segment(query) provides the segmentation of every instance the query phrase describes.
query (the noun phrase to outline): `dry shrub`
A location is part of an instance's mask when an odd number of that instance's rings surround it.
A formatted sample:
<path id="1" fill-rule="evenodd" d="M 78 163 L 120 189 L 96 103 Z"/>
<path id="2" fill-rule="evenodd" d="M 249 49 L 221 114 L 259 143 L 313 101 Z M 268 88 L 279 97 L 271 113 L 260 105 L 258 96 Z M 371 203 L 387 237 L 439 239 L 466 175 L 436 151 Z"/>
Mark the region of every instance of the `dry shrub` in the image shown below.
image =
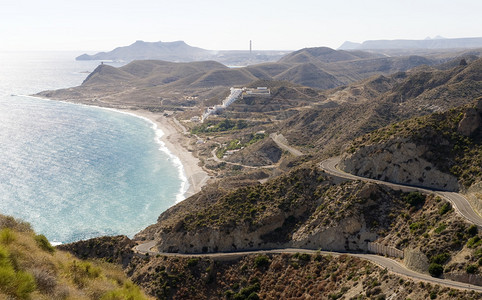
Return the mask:
<path id="1" fill-rule="evenodd" d="M 26 222 L 19 220 L 16 219 L 10 216 L 6 216 L 0 215 L 0 228 L 8 228 L 21 232 L 31 232 L 33 231 L 30 224 Z"/>
<path id="2" fill-rule="evenodd" d="M 57 278 L 45 270 L 37 268 L 30 270 L 30 272 L 33 276 L 36 282 L 37 286 L 37 287 L 42 293 L 49 294 L 54 294 L 56 286 L 57 286 Z"/>

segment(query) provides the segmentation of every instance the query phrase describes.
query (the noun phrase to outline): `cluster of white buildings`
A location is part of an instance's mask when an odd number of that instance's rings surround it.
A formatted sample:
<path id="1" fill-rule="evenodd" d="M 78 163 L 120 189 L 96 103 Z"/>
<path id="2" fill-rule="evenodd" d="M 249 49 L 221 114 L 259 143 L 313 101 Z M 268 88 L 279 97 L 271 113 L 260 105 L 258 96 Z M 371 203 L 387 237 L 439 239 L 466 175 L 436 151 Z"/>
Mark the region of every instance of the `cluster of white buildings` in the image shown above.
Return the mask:
<path id="1" fill-rule="evenodd" d="M 270 96 L 270 90 L 266 87 L 257 87 L 256 89 L 250 88 L 236 88 L 232 87 L 230 90 L 230 95 L 226 97 L 223 101 L 221 105 L 214 105 L 216 106 L 206 108 L 206 109 L 200 120 L 202 123 L 211 114 L 219 113 L 230 105 L 237 100 L 244 97 L 253 96 Z M 198 120 L 198 118 L 195 119 Z"/>

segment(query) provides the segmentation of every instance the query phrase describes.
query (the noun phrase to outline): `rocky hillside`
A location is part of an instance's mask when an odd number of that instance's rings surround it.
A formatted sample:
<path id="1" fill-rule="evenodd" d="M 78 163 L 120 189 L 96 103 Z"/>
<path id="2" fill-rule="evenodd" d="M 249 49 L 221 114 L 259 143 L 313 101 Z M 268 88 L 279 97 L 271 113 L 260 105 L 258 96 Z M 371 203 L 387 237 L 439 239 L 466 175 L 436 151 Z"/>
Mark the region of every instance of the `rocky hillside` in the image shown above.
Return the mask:
<path id="1" fill-rule="evenodd" d="M 356 139 L 343 157 L 340 166 L 345 171 L 363 176 L 396 182 L 454 191 L 461 189 L 466 189 L 482 180 L 482 98 L 479 98 L 474 104 L 452 109 L 444 113 L 438 113 L 405 121 L 391 125 Z"/>
<path id="2" fill-rule="evenodd" d="M 480 294 L 445 288 L 435 285 L 419 283 L 388 273 L 387 270 L 363 260 L 347 256 L 329 256 L 302 254 L 292 254 L 245 256 L 233 259 L 189 258 L 158 256 L 146 260 L 136 259 L 127 270 L 133 280 L 158 299 L 479 299 Z"/>
<path id="3" fill-rule="evenodd" d="M 136 235 L 138 239 L 157 239 L 159 251 L 194 252 L 232 251 L 244 249 L 291 247 L 343 251 L 366 251 L 366 241 L 372 241 L 404 250 L 408 267 L 433 276 L 467 281 L 469 274 L 478 278 L 482 263 L 482 240 L 478 229 L 457 215 L 449 203 L 437 197 L 413 193 L 404 193 L 374 184 L 330 178 L 314 167 L 301 167 L 286 175 L 262 184 L 239 188 L 233 191 L 218 189 L 206 189 L 171 208 L 161 215 L 157 224 Z M 207 258 L 157 256 L 144 259 L 131 255 L 124 269 L 132 280 L 143 287 L 148 293 L 160 299 L 182 299 L 196 296 L 201 299 L 247 299 L 253 293 L 261 298 L 272 299 L 279 297 L 308 297 L 321 298 L 330 297 L 381 296 L 402 295 L 422 299 L 427 297 L 448 298 L 458 295 L 470 299 L 470 295 L 430 285 L 420 284 L 392 275 L 368 262 L 347 256 L 338 257 L 302 254 L 231 256 Z M 103 238 L 67 245 L 71 252 L 80 257 L 100 257 L 117 261 L 127 245 L 126 238 Z"/>
<path id="4" fill-rule="evenodd" d="M 75 259 L 69 253 L 55 249 L 50 244 L 45 236 L 35 234 L 29 224 L 13 219 L 15 218 L 0 215 L 0 299 L 131 299 L 135 300 L 148 299 L 138 287 L 128 280 L 119 266 L 99 261 L 90 261 Z"/>
<path id="5" fill-rule="evenodd" d="M 163 252 L 194 253 L 288 247 L 303 247 L 311 249 L 344 250 L 366 250 L 366 240 L 375 240 L 377 229 L 371 227 L 374 223 L 370 221 L 375 213 L 381 216 L 388 216 L 388 211 L 397 209 L 387 203 L 396 202 L 396 194 L 381 187 L 357 183 L 336 184 L 324 174 L 315 168 L 301 168 L 288 174 L 262 184 L 240 188 L 232 191 L 217 191 L 203 192 L 188 199 L 168 210 L 159 217 L 158 223 L 138 234 L 136 238 L 154 239 L 158 241 L 158 249 Z M 378 223 L 386 225 L 389 221 L 383 217 L 378 218 Z M 376 205 L 376 202 L 369 201 L 370 195 L 375 199 L 385 205 Z M 198 203 L 203 203 L 202 209 L 193 209 Z M 351 194 L 349 201 L 345 200 Z"/>
<path id="6" fill-rule="evenodd" d="M 402 250 L 421 249 L 421 256 L 428 262 L 438 254 L 447 253 L 447 259 L 439 264 L 456 263 L 456 267 L 446 271 L 447 276 L 463 273 L 466 267 L 477 262 L 480 256 L 479 244 L 472 247 L 469 242 L 477 237 L 477 229 L 456 214 L 449 203 L 433 196 L 427 197 L 417 193 L 404 193 L 374 184 L 353 181 L 343 182 L 328 176 L 315 168 L 303 167 L 263 184 L 239 188 L 233 191 L 215 190 L 206 190 L 169 209 L 159 217 L 158 223 L 137 234 L 136 239 L 158 240 L 157 248 L 162 252 L 200 253 L 288 247 L 342 251 L 367 251 L 367 241 L 376 241 Z M 429 272 L 429 263 L 414 266 L 418 271 Z"/>
<path id="7" fill-rule="evenodd" d="M 482 58 L 466 65 L 460 65 L 448 70 L 440 70 L 426 67 L 388 76 L 377 76 L 349 86 L 331 91 L 326 94 L 326 100 L 321 101 L 306 110 L 302 110 L 277 126 L 290 143 L 309 149 L 315 148 L 325 154 L 332 155 L 338 152 L 342 146 L 357 137 L 392 123 L 416 116 L 445 111 L 451 108 L 470 103 L 475 98 L 482 96 Z"/>

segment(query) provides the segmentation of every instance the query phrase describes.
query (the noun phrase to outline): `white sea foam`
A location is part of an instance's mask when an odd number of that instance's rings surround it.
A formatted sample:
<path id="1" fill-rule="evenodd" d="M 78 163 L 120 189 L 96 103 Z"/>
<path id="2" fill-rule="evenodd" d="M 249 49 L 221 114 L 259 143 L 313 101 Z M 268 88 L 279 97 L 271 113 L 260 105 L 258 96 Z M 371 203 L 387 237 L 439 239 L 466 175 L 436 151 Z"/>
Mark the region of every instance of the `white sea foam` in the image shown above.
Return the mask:
<path id="1" fill-rule="evenodd" d="M 178 171 L 178 177 L 181 181 L 181 186 L 179 192 L 176 196 L 176 203 L 180 202 L 186 198 L 186 194 L 189 188 L 189 181 L 186 175 L 183 164 L 179 157 L 173 154 L 168 148 L 162 140 L 162 137 L 166 134 L 158 127 L 157 123 L 146 117 L 130 112 L 111 108 L 99 107 L 105 109 L 125 114 L 139 118 L 144 120 L 150 123 L 152 128 L 156 134 L 156 143 L 160 144 L 159 150 L 167 154 L 170 159 Z"/>
<path id="2" fill-rule="evenodd" d="M 85 104 L 68 102 L 69 101 L 53 100 L 49 99 L 30 95 L 21 95 L 26 97 L 30 97 L 47 101 L 56 101 L 74 105 L 77 105 L 102 109 L 131 116 L 142 119 L 151 124 L 152 128 L 156 134 L 156 138 L 155 142 L 160 145 L 159 150 L 167 154 L 178 171 L 178 177 L 181 181 L 181 186 L 179 192 L 176 196 L 176 203 L 178 203 L 185 199 L 190 186 L 189 181 L 185 172 L 184 167 L 180 158 L 173 154 L 168 148 L 162 140 L 162 137 L 166 134 L 158 127 L 157 123 L 148 118 L 131 112 L 118 109 Z"/>

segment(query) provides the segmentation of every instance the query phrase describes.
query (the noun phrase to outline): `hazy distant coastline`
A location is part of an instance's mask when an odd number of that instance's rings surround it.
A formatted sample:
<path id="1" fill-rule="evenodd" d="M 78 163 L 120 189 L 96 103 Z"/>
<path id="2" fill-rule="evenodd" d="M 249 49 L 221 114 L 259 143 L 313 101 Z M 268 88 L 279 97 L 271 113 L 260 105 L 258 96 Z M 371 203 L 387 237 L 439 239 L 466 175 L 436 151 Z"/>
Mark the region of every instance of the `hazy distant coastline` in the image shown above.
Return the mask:
<path id="1" fill-rule="evenodd" d="M 356 43 L 348 41 L 344 42 L 339 48 L 339 50 L 370 50 L 393 49 L 406 49 L 404 50 L 413 49 L 430 49 L 434 50 L 441 49 L 461 49 L 478 48 L 482 47 L 482 37 L 464 38 L 445 38 L 437 37 L 439 38 L 420 40 L 406 40 L 402 39 L 392 40 L 368 40 L 361 43 Z"/>

